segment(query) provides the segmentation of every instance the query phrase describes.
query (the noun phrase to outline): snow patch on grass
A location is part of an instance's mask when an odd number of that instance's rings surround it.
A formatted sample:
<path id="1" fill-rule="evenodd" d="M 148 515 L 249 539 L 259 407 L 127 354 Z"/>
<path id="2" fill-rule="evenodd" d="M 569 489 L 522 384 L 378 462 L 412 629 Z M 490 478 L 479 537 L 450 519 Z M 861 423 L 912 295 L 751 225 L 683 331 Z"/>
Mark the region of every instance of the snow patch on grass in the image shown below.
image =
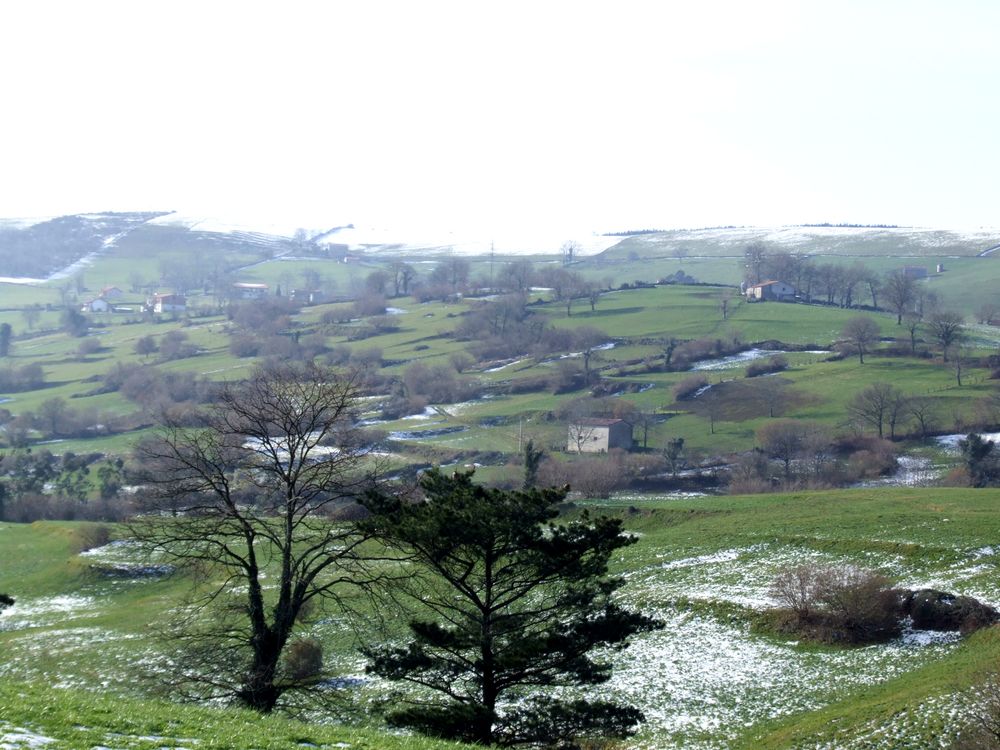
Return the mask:
<path id="1" fill-rule="evenodd" d="M 956 433 L 937 437 L 935 440 L 941 447 L 950 452 L 955 453 L 959 453 L 959 442 L 967 438 L 968 433 Z M 1000 432 L 992 432 L 990 433 L 980 432 L 979 435 L 983 440 L 1000 443 Z"/>
<path id="2" fill-rule="evenodd" d="M 954 644 L 942 643 L 928 636 L 900 638 L 888 644 L 843 650 L 802 650 L 793 643 L 777 643 L 750 634 L 748 628 L 733 626 L 699 614 L 666 609 L 655 613 L 666 625 L 665 629 L 638 641 L 617 657 L 617 669 L 606 689 L 618 694 L 644 711 L 648 720 L 636 746 L 643 748 L 725 748 L 749 726 L 793 713 L 820 708 L 861 687 L 882 683 L 946 653 Z"/>
<path id="3" fill-rule="evenodd" d="M 58 740 L 21 727 L 16 727 L 0 722 L 0 750 L 22 750 L 30 748 L 41 748 Z"/>
<path id="4" fill-rule="evenodd" d="M 709 554 L 669 561 L 661 566 L 665 570 L 673 570 L 679 568 L 713 564 L 717 563 L 728 562 L 738 559 L 743 553 L 753 551 L 753 547 L 746 550 L 736 549 L 724 550 Z"/>
<path id="5" fill-rule="evenodd" d="M 14 606 L 4 609 L 0 614 L 0 630 L 16 630 L 32 627 L 43 627 L 72 618 L 95 617 L 101 613 L 95 609 L 96 602 L 93 597 L 77 595 L 63 595 L 31 600 L 18 599 Z"/>

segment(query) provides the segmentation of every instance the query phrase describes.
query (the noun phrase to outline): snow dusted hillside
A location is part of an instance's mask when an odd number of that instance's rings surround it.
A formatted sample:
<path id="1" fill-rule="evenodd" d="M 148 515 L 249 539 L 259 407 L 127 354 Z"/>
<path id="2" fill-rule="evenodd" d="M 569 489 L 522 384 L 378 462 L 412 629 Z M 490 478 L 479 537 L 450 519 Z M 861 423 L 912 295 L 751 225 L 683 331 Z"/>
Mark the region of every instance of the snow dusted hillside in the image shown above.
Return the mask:
<path id="1" fill-rule="evenodd" d="M 1000 247 L 1000 229 L 984 228 L 969 230 L 950 230 L 916 227 L 789 226 L 776 227 L 729 227 L 657 232 L 627 237 L 613 252 L 634 252 L 642 256 L 683 252 L 689 255 L 740 256 L 747 244 L 761 242 L 773 248 L 809 254 L 903 257 L 942 256 L 972 256 L 989 253 Z"/>
<path id="2" fill-rule="evenodd" d="M 114 247 L 120 239 L 160 214 L 156 212 L 106 212 L 74 215 L 40 219 L 0 219 L 0 274 L 0 282 L 24 284 L 36 284 L 65 278 L 80 270 L 101 254 Z"/>
<path id="3" fill-rule="evenodd" d="M 495 230 L 457 229 L 446 227 L 358 224 L 332 218 L 318 227 L 315 222 L 299 224 L 276 221 L 266 217 L 253 218 L 217 217 L 176 212 L 153 220 L 149 224 L 185 227 L 193 231 L 238 234 L 250 236 L 292 238 L 298 231 L 320 245 L 339 245 L 351 251 L 369 254 L 429 254 L 488 255 L 492 250 L 500 255 L 557 254 L 566 242 L 576 242 L 580 256 L 596 254 L 618 243 L 622 237 L 609 237 L 590 230 L 555 228 L 524 228 L 515 224 Z"/>
<path id="4" fill-rule="evenodd" d="M 587 228 L 549 227 L 512 220 L 501 228 L 462 228 L 357 224 L 333 218 L 300 224 L 266 215 L 221 218 L 205 214 L 172 212 L 160 214 L 88 214 L 52 219 L 0 219 L 0 257 L 5 257 L 0 283 L 41 283 L 67 277 L 114 247 L 121 238 L 141 226 L 178 230 L 172 242 L 185 244 L 184 233 L 191 232 L 192 243 L 214 236 L 228 245 L 266 251 L 277 257 L 298 256 L 299 240 L 370 256 L 443 255 L 485 256 L 494 251 L 498 256 L 559 254 L 566 243 L 574 243 L 577 258 L 598 255 L 612 259 L 663 257 L 738 257 L 752 241 L 802 254 L 871 257 L 978 256 L 1000 253 L 1000 230 L 985 228 L 961 231 L 913 227 L 795 226 L 687 229 L 609 236 Z M 27 239 L 38 234 L 43 240 L 47 262 L 41 262 Z M 57 242 L 51 242 L 53 227 L 62 232 Z M 34 265 L 24 265 L 29 257 Z"/>
<path id="5" fill-rule="evenodd" d="M 489 254 L 491 250 L 500 255 L 557 254 L 566 242 L 577 243 L 576 254 L 583 256 L 596 254 L 618 243 L 622 238 L 603 236 L 594 232 L 552 229 L 548 230 L 509 228 L 492 233 L 488 231 L 435 231 L 427 229 L 386 228 L 378 227 L 351 227 L 324 234 L 319 241 L 334 244 L 345 244 L 352 250 L 385 253 L 448 253 L 472 256 Z"/>

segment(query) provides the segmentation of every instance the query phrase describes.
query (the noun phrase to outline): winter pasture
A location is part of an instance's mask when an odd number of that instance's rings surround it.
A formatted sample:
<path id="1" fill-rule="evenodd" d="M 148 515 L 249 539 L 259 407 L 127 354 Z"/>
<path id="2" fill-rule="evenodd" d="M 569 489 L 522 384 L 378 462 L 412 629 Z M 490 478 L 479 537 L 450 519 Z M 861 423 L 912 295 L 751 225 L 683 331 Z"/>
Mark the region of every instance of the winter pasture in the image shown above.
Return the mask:
<path id="1" fill-rule="evenodd" d="M 848 649 L 814 645 L 750 631 L 755 611 L 774 605 L 767 590 L 774 575 L 784 567 L 805 561 L 857 564 L 886 574 L 903 587 L 935 587 L 1000 604 L 996 540 L 1000 525 L 997 491 L 876 489 L 748 497 L 618 496 L 608 500 L 580 501 L 593 512 L 621 515 L 639 541 L 622 552 L 613 572 L 626 578 L 623 598 L 666 621 L 665 630 L 635 639 L 629 650 L 607 654 L 617 667 L 610 684 L 599 689 L 639 705 L 648 719 L 628 748 L 719 748 L 742 747 L 919 748 L 942 746 L 960 731 L 970 703 L 970 688 L 1000 655 L 1000 639 L 993 628 L 968 637 L 911 630 L 889 644 Z M 0 525 L 0 560 L 0 587 L 18 600 L 0 619 L 0 704 L 8 707 L 0 734 L 33 733 L 72 748 L 85 737 L 92 746 L 145 748 L 146 737 L 200 738 L 178 746 L 218 747 L 225 732 L 211 734 L 229 713 L 207 711 L 204 733 L 189 714 L 150 699 L 158 695 L 156 678 L 173 658 L 156 636 L 156 625 L 180 605 L 187 583 L 183 575 L 135 558 L 123 540 L 80 554 L 81 524 Z M 325 614 L 308 627 L 324 643 L 333 682 L 358 713 L 345 708 L 346 719 L 378 730 L 371 706 L 387 687 L 367 677 L 355 649 L 360 635 L 335 613 Z M 338 729 L 291 723 L 282 727 L 301 726 L 303 741 L 334 747 Z M 154 721 L 114 715 L 107 701 L 143 701 Z M 50 713 L 34 711 L 23 703 L 30 698 L 60 707 Z M 340 740 L 358 748 L 370 746 L 356 739 Z M 6 746 L 30 746 L 15 738 Z"/>

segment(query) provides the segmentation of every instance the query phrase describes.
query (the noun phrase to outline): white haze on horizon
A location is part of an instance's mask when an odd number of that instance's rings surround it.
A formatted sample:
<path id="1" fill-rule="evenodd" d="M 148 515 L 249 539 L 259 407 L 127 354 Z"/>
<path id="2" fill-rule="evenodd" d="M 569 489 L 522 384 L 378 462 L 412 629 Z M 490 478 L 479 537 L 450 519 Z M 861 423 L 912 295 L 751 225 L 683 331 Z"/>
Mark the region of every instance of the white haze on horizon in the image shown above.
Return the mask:
<path id="1" fill-rule="evenodd" d="M 7 117 L 0 119 L 5 178 L 0 183 L 0 213 L 15 217 L 126 210 L 164 210 L 283 233 L 349 223 L 381 232 L 515 246 L 529 238 L 548 247 L 597 233 L 630 230 L 839 222 L 967 229 L 997 224 L 995 175 L 1000 171 L 994 124 L 1000 120 L 1000 98 L 990 95 L 1000 74 L 993 36 L 1000 25 L 1000 4 L 984 0 L 805 3 L 794 0 L 602 3 L 590 0 L 485 4 L 454 1 L 272 4 L 254 0 L 176 1 L 169 8 L 126 0 L 5 4 L 0 10 Z"/>

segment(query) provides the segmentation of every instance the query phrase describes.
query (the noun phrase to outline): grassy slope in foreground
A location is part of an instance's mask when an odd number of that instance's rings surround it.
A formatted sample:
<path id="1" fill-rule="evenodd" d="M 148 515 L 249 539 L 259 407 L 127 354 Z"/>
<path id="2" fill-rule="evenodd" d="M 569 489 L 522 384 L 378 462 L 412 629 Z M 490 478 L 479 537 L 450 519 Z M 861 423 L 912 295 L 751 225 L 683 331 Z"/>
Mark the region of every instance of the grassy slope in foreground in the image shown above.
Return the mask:
<path id="1" fill-rule="evenodd" d="M 903 586 L 937 585 L 997 602 L 997 562 L 988 548 L 1000 535 L 1000 493 L 994 490 L 940 489 L 834 491 L 663 502 L 655 497 L 626 499 L 635 506 L 627 526 L 643 535 L 627 565 L 633 589 L 651 607 L 668 603 L 676 593 L 725 603 L 734 592 L 751 599 L 765 598 L 769 578 L 779 567 L 803 560 L 846 562 L 887 572 Z M 767 706 L 782 718 L 768 720 L 762 711 L 717 704 L 715 714 L 752 720 L 753 726 L 741 731 L 742 723 L 707 733 L 699 747 L 792 748 L 939 748 L 941 736 L 952 736 L 961 727 L 962 693 L 1000 663 L 1000 630 L 992 628 L 975 635 L 938 657 L 927 660 L 922 651 L 898 652 L 912 663 L 894 671 L 894 676 L 838 692 L 832 683 L 825 697 L 815 692 L 822 706 L 808 710 L 787 710 L 800 703 L 797 692 L 806 685 L 785 685 L 794 692 L 766 701 L 763 696 L 781 687 L 781 678 L 768 672 L 741 697 L 748 704 Z M 822 651 L 835 656 L 838 650 L 797 646 L 779 638 L 772 645 L 783 652 L 787 666 L 822 668 Z M 694 562 L 699 555 L 716 556 L 724 550 L 742 551 L 738 558 L 715 565 L 677 565 L 674 560 Z M 883 647 L 846 651 L 844 657 L 873 661 Z M 674 697 L 677 712 L 693 704 L 682 694 Z M 731 631 L 735 643 L 760 641 L 752 636 L 745 642 L 739 627 Z M 831 670 L 835 682 L 851 680 L 850 675 Z M 654 573 L 644 587 L 642 573 L 660 568 L 665 572 Z M 694 660 L 712 660 L 712 654 L 692 654 Z M 650 737 L 645 747 L 657 747 L 657 737 Z M 688 623 L 696 624 L 700 615 L 688 614 Z M 697 663 L 688 665 L 688 672 L 697 672 Z"/>
<path id="2" fill-rule="evenodd" d="M 180 705 L 164 701 L 126 699 L 31 684 L 5 681 L 0 683 L 0 747 L 43 747 L 53 750 L 102 747 L 106 746 L 142 750 L 167 747 L 188 748 L 255 748 L 261 750 L 283 750 L 296 747 L 347 748 L 354 750 L 442 750 L 467 746 L 414 736 L 400 736 L 368 730 L 301 722 L 277 715 L 263 716 L 250 711 L 233 709 L 223 710 Z M 25 736 L 19 743 L 16 738 L 19 733 Z"/>
<path id="3" fill-rule="evenodd" d="M 735 747 L 923 748 L 931 746 L 929 738 L 952 733 L 958 720 L 948 718 L 959 693 L 1000 660 L 1000 633 L 986 630 L 962 643 L 930 650 L 881 647 L 848 651 L 811 648 L 751 634 L 743 624 L 714 615 L 728 604 L 762 600 L 776 569 L 805 559 L 853 563 L 882 570 L 905 586 L 934 585 L 1000 602 L 996 550 L 989 548 L 1000 536 L 1000 490 L 941 489 L 843 491 L 671 500 L 657 495 L 588 503 L 595 512 L 623 513 L 628 529 L 642 534 L 639 543 L 623 551 L 614 568 L 630 579 L 622 593 L 630 603 L 671 619 L 669 630 L 641 639 L 615 659 L 620 666 L 608 690 L 646 710 L 649 721 L 626 747 L 656 748 Z M 157 747 L 101 737 L 111 734 L 202 738 L 199 747 L 295 747 L 295 736 L 320 745 L 335 737 L 356 747 L 394 747 L 380 736 L 330 728 L 278 723 L 273 743 L 252 733 L 273 720 L 226 712 L 192 712 L 168 704 L 125 702 L 121 722 L 105 726 L 91 711 L 91 692 L 42 688 L 42 684 L 101 684 L 98 680 L 121 681 L 134 655 L 144 648 L 143 623 L 174 604 L 183 580 L 111 584 L 99 599 L 103 610 L 83 623 L 113 637 L 99 642 L 68 639 L 73 622 L 60 621 L 2 634 L 5 684 L 0 689 L 0 735 L 17 725 L 66 742 L 62 747 Z M 75 593 L 97 599 L 97 590 L 81 589 L 80 523 L 40 523 L 27 526 L 0 523 L 0 590 L 22 597 Z M 347 657 L 352 645 L 334 638 L 326 642 L 335 664 Z M 53 655 L 30 651 L 49 635 L 63 642 Z M 438 747 L 421 739 L 399 740 L 399 747 Z M 753 658 L 734 661 L 721 658 L 727 651 Z M 93 706 L 111 706 L 110 698 L 100 697 Z M 695 716 L 704 729 L 684 719 Z M 697 636 L 710 630 L 716 640 Z"/>
<path id="4" fill-rule="evenodd" d="M 895 750 L 946 747 L 941 738 L 953 736 L 962 729 L 961 708 L 973 687 L 983 681 L 1000 662 L 1000 628 L 994 627 L 975 634 L 942 660 L 928 664 L 899 678 L 873 687 L 816 711 L 796 715 L 752 730 L 738 746 L 747 750 L 809 747 L 833 750 L 852 750 L 856 748 L 891 748 Z"/>

